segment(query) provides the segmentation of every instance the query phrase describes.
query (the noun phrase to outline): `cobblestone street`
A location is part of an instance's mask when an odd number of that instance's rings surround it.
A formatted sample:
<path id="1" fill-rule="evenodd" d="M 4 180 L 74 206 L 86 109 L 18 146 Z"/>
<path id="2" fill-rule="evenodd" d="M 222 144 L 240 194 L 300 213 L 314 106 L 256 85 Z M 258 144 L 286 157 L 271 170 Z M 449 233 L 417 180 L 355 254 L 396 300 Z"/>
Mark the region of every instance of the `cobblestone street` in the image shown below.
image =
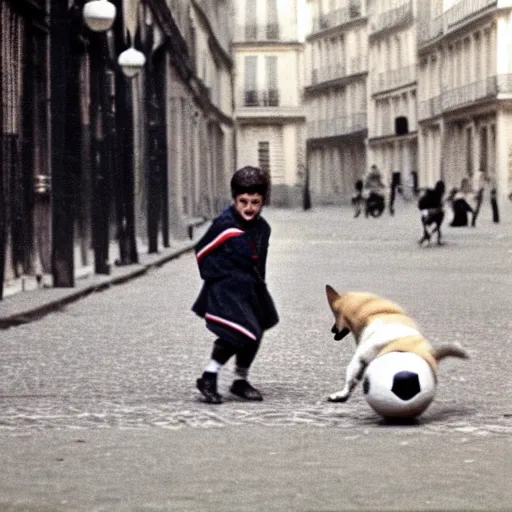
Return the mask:
<path id="1" fill-rule="evenodd" d="M 476 228 L 444 228 L 445 246 L 417 247 L 421 224 L 415 204 L 399 202 L 394 217 L 353 219 L 350 208 L 319 208 L 307 212 L 269 209 L 264 214 L 273 227 L 266 278 L 282 321 L 266 335 L 250 378 L 266 397 L 264 403 L 245 403 L 228 394 L 233 364 L 228 364 L 221 375 L 220 389 L 226 400 L 220 407 L 202 404 L 194 384 L 209 356 L 213 337 L 189 309 L 201 285 L 192 252 L 134 279 L 86 297 L 36 321 L 0 331 L 0 450 L 5 454 L 4 485 L 0 484 L 0 510 L 332 510 L 507 509 L 512 502 L 508 481 L 512 470 L 510 454 L 497 461 L 512 436 L 512 395 L 510 335 L 512 324 L 512 207 L 504 205 L 501 224 L 492 224 L 490 209 L 486 203 Z M 470 353 L 470 361 L 443 360 L 436 399 L 414 427 L 383 427 L 358 390 L 347 404 L 328 404 L 326 396 L 340 387 L 343 373 L 353 351 L 352 338 L 334 342 L 330 330 L 332 318 L 325 296 L 325 283 L 339 290 L 373 291 L 399 303 L 414 316 L 431 342 L 460 341 Z M 490 443 L 477 455 L 481 467 L 464 469 L 467 480 L 455 474 L 452 484 L 458 497 L 435 491 L 430 502 L 403 480 L 398 488 L 386 487 L 379 503 L 377 490 L 368 484 L 374 465 L 408 475 L 407 463 L 393 467 L 393 450 L 401 441 L 419 447 L 415 454 L 426 461 L 422 471 L 437 471 L 440 486 L 444 471 L 461 471 L 456 454 L 450 459 L 450 447 L 457 446 L 463 460 L 474 460 L 469 452 L 482 442 Z M 85 447 L 95 442 L 107 452 L 116 451 L 116 439 L 128 450 L 122 432 L 137 446 L 118 457 L 125 469 L 133 464 L 141 480 L 112 480 L 110 492 L 80 489 L 80 482 L 95 483 L 83 476 L 93 474 L 102 451 L 91 454 L 62 473 L 38 459 L 38 446 L 54 450 L 80 439 Z M 237 478 L 248 484 L 241 465 L 226 466 L 202 488 L 200 482 L 202 455 L 215 467 L 210 455 L 221 456 L 231 444 L 250 467 L 258 446 L 285 450 L 290 469 L 277 468 L 273 483 L 263 481 L 259 498 L 255 481 L 245 489 L 237 487 Z M 334 464 L 329 448 L 338 435 L 354 442 L 347 456 L 358 458 L 356 446 L 369 435 L 379 456 L 373 461 L 371 451 L 358 461 L 347 459 L 326 475 L 323 463 Z M 158 479 L 157 463 L 163 459 L 162 445 L 170 458 L 175 452 L 177 465 L 156 484 L 152 495 L 148 474 Z M 354 463 L 360 472 L 351 487 L 335 490 L 328 483 L 333 477 L 338 487 Z M 287 495 L 285 485 L 295 485 L 308 495 L 301 499 Z M 303 450 L 314 464 L 312 477 L 295 450 Z M 23 480 L 38 472 L 40 480 L 36 489 Z M 131 486 L 125 497 L 115 494 L 123 486 Z M 495 488 L 474 489 L 477 480 Z M 45 493 L 43 474 L 53 482 Z M 434 452 L 446 460 L 439 468 Z M 65 456 L 76 457 L 80 444 Z M 318 485 L 327 493 L 322 502 Z M 269 498 L 262 509 L 261 495 Z M 259 465 L 262 474 L 268 460 Z M 136 494 L 137 484 L 145 489 Z M 312 483 L 308 492 L 308 473 Z"/>

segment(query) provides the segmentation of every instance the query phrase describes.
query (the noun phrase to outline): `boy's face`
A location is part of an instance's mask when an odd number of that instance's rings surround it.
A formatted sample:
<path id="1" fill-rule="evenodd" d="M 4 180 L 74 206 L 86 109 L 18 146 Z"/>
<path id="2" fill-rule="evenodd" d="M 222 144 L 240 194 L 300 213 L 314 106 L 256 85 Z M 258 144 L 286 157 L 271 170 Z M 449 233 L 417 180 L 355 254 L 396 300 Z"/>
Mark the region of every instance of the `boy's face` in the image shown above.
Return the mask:
<path id="1" fill-rule="evenodd" d="M 252 221 L 258 216 L 262 209 L 264 201 L 264 199 L 262 195 L 258 193 L 245 193 L 236 196 L 234 202 L 235 208 L 239 215 L 246 221 Z"/>

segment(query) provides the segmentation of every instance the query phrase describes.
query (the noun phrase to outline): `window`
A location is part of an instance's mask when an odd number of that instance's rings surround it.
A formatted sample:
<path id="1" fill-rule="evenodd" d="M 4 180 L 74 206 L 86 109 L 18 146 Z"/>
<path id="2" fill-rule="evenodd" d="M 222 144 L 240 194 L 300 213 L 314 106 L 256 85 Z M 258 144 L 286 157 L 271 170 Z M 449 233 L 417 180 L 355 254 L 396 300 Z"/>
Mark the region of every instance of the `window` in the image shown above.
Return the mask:
<path id="1" fill-rule="evenodd" d="M 257 89 L 257 56 L 246 56 L 244 60 L 245 66 L 245 73 L 244 80 L 245 78 L 244 105 L 247 106 L 258 106 Z"/>
<path id="2" fill-rule="evenodd" d="M 258 166 L 263 170 L 270 174 L 270 150 L 268 141 L 258 141 Z"/>
<path id="3" fill-rule="evenodd" d="M 267 18 L 266 35 L 267 39 L 271 40 L 275 40 L 279 39 L 279 28 L 277 12 L 277 0 L 267 0 Z"/>
<path id="4" fill-rule="evenodd" d="M 245 36 L 247 40 L 253 40 L 257 39 L 257 15 L 256 0 L 246 0 L 245 25 Z"/>
<path id="5" fill-rule="evenodd" d="M 277 85 L 277 56 L 265 56 L 266 72 L 267 92 L 268 106 L 279 106 L 279 93 Z"/>

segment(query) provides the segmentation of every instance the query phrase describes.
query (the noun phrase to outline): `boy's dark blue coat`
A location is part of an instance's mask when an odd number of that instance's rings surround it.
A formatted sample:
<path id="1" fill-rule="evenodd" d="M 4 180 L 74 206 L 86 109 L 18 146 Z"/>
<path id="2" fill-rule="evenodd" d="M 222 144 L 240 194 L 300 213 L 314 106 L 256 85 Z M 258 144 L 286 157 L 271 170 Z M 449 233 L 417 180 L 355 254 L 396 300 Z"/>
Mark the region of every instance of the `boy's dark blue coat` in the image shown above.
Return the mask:
<path id="1" fill-rule="evenodd" d="M 260 216 L 252 222 L 246 222 L 239 216 L 234 207 L 230 206 L 213 221 L 212 225 L 196 245 L 195 250 L 201 277 L 204 281 L 202 288 L 192 308 L 195 313 L 206 320 L 207 328 L 219 337 L 239 346 L 249 343 L 259 342 L 264 332 L 278 323 L 278 315 L 265 283 L 265 275 L 268 246 L 271 229 L 268 223 Z"/>

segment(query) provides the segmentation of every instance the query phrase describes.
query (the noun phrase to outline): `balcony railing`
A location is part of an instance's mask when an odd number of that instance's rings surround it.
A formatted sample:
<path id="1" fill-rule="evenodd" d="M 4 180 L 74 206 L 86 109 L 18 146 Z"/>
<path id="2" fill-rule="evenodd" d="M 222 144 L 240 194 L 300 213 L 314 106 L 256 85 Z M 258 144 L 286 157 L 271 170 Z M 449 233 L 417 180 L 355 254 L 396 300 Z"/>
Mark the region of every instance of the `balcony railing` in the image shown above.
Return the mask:
<path id="1" fill-rule="evenodd" d="M 316 85 L 325 82 L 338 79 L 365 72 L 368 70 L 368 55 L 363 55 L 361 56 L 353 57 L 348 61 L 348 65 L 341 63 L 331 66 L 327 66 L 319 68 L 313 68 L 311 76 L 311 85 Z"/>
<path id="2" fill-rule="evenodd" d="M 441 105 L 442 101 L 442 95 L 438 95 L 427 100 L 421 101 L 419 104 L 418 119 L 422 120 L 435 117 L 442 113 L 442 109 Z"/>
<path id="3" fill-rule="evenodd" d="M 362 6 L 360 0 L 351 0 L 348 7 L 340 8 L 320 16 L 313 19 L 313 32 L 317 32 L 340 26 L 362 16 Z"/>
<path id="4" fill-rule="evenodd" d="M 346 135 L 364 130 L 367 126 L 367 116 L 366 112 L 361 112 L 346 116 L 341 116 L 330 119 L 311 121 L 308 127 L 308 138 L 321 138 Z"/>
<path id="5" fill-rule="evenodd" d="M 380 91 L 387 90 L 402 86 L 410 83 L 416 81 L 416 66 L 414 65 L 404 67 L 381 73 L 379 73 L 373 83 L 373 92 L 375 93 Z"/>
<path id="6" fill-rule="evenodd" d="M 441 15 L 420 25 L 418 33 L 418 39 L 420 43 L 425 43 L 440 36 L 448 31 L 458 24 L 470 21 L 475 16 L 476 16 L 486 9 L 498 6 L 498 0 L 462 0 L 449 9 Z"/>
<path id="7" fill-rule="evenodd" d="M 270 24 L 252 24 L 236 26 L 234 30 L 234 42 L 283 42 L 296 41 L 298 38 L 296 26 L 288 23 L 285 29 L 275 22 Z"/>
<path id="8" fill-rule="evenodd" d="M 495 76 L 468 84 L 446 91 L 442 95 L 442 107 L 444 111 L 450 110 L 456 108 L 490 97 L 496 96 L 498 92 L 498 81 L 496 76 Z M 506 81 L 505 83 L 505 88 L 509 85 Z"/>
<path id="9" fill-rule="evenodd" d="M 265 89 L 263 90 L 245 90 L 243 94 L 243 107 L 280 107 L 280 91 L 276 89 Z"/>
<path id="10" fill-rule="evenodd" d="M 378 13 L 373 16 L 370 23 L 371 33 L 374 34 L 391 28 L 402 23 L 410 21 L 413 19 L 413 10 L 412 1 L 408 0 L 408 1 L 397 7 L 382 13 Z"/>
<path id="11" fill-rule="evenodd" d="M 466 106 L 479 101 L 496 98 L 499 94 L 508 95 L 512 95 L 512 74 L 500 74 L 443 92 L 442 94 L 420 102 L 418 119 L 422 120 L 437 116 L 445 112 Z"/>
<path id="12" fill-rule="evenodd" d="M 486 8 L 497 4 L 497 0 L 462 0 L 446 11 L 444 15 L 447 27 L 449 27 L 458 23 L 476 14 L 480 11 Z"/>

